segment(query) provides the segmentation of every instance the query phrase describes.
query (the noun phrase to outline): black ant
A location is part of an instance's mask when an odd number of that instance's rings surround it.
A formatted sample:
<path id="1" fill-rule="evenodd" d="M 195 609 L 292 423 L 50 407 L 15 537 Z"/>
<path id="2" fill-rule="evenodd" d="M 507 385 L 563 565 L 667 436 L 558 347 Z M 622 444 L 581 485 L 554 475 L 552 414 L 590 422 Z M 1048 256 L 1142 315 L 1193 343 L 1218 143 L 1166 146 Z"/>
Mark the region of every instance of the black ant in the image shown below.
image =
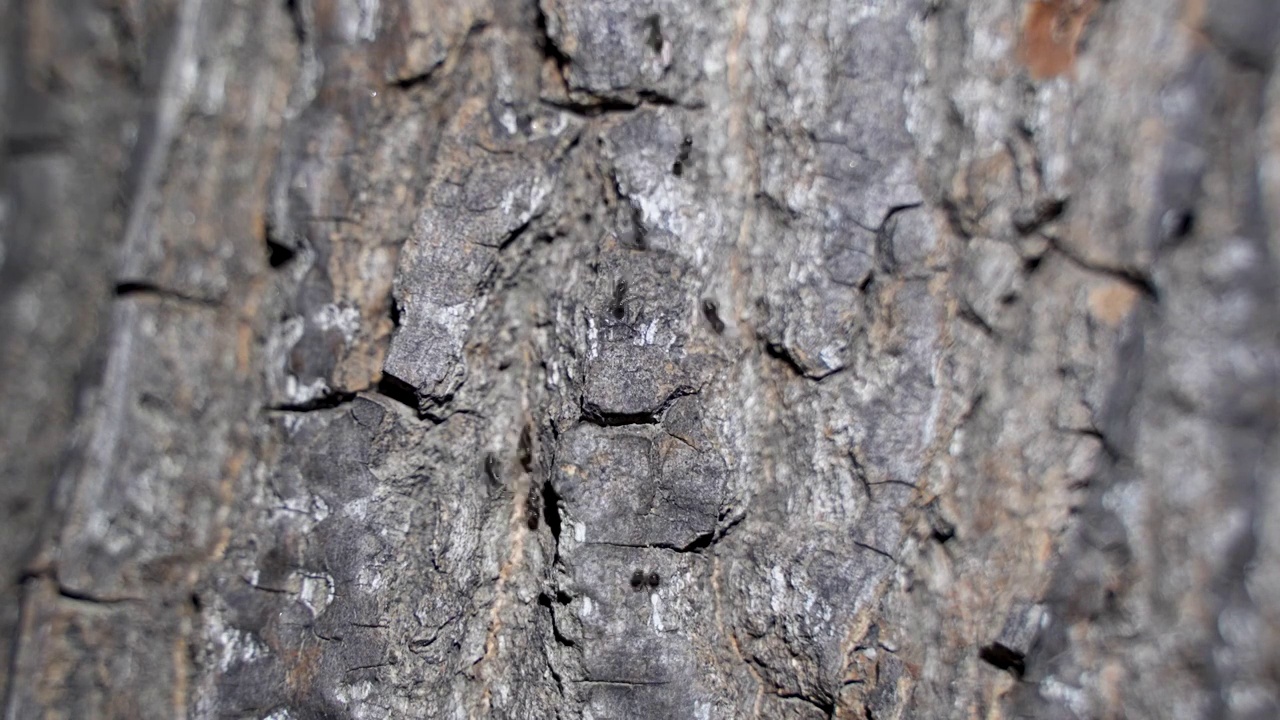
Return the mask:
<path id="1" fill-rule="evenodd" d="M 527 474 L 532 472 L 533 466 L 532 433 L 530 425 L 526 423 L 523 427 L 519 438 L 518 447 L 518 458 L 523 471 Z"/>
<path id="2" fill-rule="evenodd" d="M 632 205 L 631 212 L 631 223 L 630 236 L 638 250 L 646 250 L 648 246 L 646 238 L 647 231 L 644 225 L 643 212 L 641 208 L 637 205 Z"/>
<path id="3" fill-rule="evenodd" d="M 702 312 L 712 329 L 716 334 L 720 334 L 724 331 L 725 327 L 724 323 L 720 317 L 718 311 L 718 305 L 714 299 L 707 298 L 703 300 L 701 306 Z"/>
<path id="4" fill-rule="evenodd" d="M 661 54 L 664 44 L 664 40 L 661 33 L 661 20 L 660 16 L 656 14 L 651 14 L 645 20 L 645 24 L 647 32 L 647 43 L 655 54 Z"/>
<path id="5" fill-rule="evenodd" d="M 610 314 L 617 320 L 622 320 L 625 315 L 625 309 L 624 304 L 628 290 L 628 285 L 625 279 L 619 279 L 615 283 L 612 295 L 610 307 Z"/>
<path id="6" fill-rule="evenodd" d="M 688 162 L 692 149 L 693 141 L 690 136 L 685 136 L 681 145 L 677 158 L 672 167 L 672 173 L 678 177 L 682 176 L 684 169 L 684 165 Z"/>
<path id="7" fill-rule="evenodd" d="M 643 570 L 637 568 L 630 577 L 630 585 L 634 592 L 643 589 L 646 585 L 652 589 L 656 589 L 661 583 L 661 576 L 655 571 L 651 571 L 647 573 Z"/>
<path id="8" fill-rule="evenodd" d="M 542 510 L 541 501 L 541 497 L 536 484 L 531 482 L 525 502 L 525 514 L 526 526 L 531 530 L 537 530 L 539 526 L 539 520 Z"/>

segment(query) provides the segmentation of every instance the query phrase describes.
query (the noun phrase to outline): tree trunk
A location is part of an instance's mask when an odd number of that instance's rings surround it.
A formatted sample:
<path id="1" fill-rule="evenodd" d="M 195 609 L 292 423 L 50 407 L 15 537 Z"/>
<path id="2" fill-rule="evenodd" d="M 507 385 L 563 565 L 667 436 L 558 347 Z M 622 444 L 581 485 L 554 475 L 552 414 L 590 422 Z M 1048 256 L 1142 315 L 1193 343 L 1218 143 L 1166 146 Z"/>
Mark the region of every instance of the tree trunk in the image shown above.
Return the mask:
<path id="1" fill-rule="evenodd" d="M 1279 5 L 1266 1 L 950 0 L 0 0 L 0 306 L 1 437 L 0 632 L 6 719 L 34 718 L 1142 718 L 1271 718 L 1280 714 L 1280 166 Z"/>

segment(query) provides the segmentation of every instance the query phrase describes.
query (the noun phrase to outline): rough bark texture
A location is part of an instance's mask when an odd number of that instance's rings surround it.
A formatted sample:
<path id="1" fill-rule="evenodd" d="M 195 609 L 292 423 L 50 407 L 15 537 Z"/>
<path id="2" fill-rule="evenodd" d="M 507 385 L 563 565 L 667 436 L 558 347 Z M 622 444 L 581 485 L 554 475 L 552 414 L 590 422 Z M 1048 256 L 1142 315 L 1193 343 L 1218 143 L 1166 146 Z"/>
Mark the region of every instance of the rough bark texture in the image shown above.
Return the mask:
<path id="1" fill-rule="evenodd" d="M 1280 92 L 1280 6 L 1266 0 L 932 0 L 0 0 L 0 471 L 0 636 L 5 718 L 944 718 L 1272 718 L 1280 714 Z"/>

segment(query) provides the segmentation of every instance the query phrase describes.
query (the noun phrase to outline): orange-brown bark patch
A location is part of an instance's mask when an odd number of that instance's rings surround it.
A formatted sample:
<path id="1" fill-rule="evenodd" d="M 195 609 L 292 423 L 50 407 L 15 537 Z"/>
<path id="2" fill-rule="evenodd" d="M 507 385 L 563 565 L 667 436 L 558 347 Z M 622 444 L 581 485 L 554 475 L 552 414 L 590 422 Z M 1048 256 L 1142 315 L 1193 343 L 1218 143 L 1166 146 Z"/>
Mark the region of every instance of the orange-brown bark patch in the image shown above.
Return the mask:
<path id="1" fill-rule="evenodd" d="M 1110 327 L 1116 327 L 1127 317 L 1138 297 L 1138 292 L 1132 286 L 1119 282 L 1114 282 L 1091 291 L 1088 297 L 1088 306 L 1090 314 L 1096 319 Z"/>
<path id="2" fill-rule="evenodd" d="M 1097 8 L 1098 0 L 1034 0 L 1027 5 L 1019 49 L 1019 59 L 1025 65 L 1033 79 L 1040 80 L 1051 78 L 1068 72 L 1074 67 L 1080 38 L 1089 18 Z"/>

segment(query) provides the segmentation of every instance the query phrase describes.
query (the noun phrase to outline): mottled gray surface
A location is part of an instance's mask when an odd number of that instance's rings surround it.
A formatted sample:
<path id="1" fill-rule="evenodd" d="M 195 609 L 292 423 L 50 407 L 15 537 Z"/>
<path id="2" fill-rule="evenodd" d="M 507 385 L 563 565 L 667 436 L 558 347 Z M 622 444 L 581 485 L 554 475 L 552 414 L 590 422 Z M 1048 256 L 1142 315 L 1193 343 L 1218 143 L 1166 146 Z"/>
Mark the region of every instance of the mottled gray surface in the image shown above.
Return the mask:
<path id="1" fill-rule="evenodd" d="M 110 0 L 0 0 L 0 459 L 0 636 L 5 718 L 396 718 L 1272 718 L 1280 712 L 1280 198 L 1280 16 L 1265 0 L 1203 0 L 1159 4 L 1089 0 L 748 0 L 732 3 L 673 0 Z"/>

